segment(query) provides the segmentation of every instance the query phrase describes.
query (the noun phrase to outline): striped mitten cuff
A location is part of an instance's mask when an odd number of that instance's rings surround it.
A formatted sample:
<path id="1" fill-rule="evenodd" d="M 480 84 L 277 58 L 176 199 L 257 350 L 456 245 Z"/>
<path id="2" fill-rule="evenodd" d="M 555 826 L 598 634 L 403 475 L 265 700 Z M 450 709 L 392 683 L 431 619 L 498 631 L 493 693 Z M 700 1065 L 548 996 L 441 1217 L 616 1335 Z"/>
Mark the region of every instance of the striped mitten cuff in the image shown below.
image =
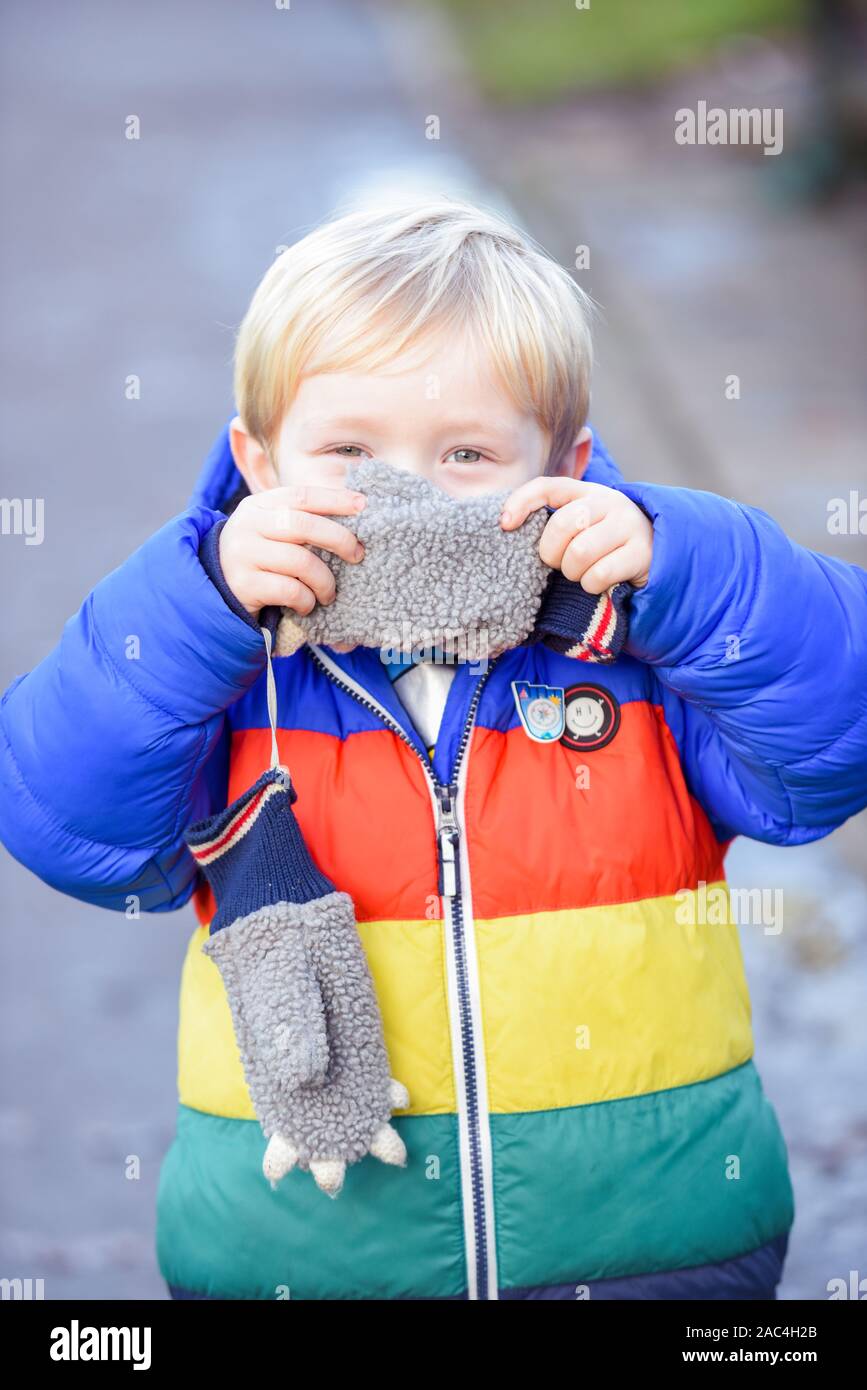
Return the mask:
<path id="1" fill-rule="evenodd" d="M 567 579 L 559 570 L 553 570 L 537 614 L 534 630 L 528 642 L 541 641 L 557 652 L 582 661 L 607 663 L 614 662 L 622 649 L 628 633 L 628 603 L 633 589 L 629 582 L 620 582 L 598 595 L 587 593 L 578 582 Z"/>

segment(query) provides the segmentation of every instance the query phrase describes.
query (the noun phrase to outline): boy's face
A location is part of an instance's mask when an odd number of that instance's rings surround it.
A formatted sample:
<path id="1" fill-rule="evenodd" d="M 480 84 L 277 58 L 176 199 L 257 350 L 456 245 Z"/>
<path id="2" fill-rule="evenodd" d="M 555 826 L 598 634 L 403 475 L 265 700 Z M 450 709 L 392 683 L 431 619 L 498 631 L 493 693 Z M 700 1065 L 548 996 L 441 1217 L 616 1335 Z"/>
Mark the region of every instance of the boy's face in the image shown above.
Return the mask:
<path id="1" fill-rule="evenodd" d="M 277 477 L 263 448 L 235 420 L 232 431 L 233 455 L 252 492 L 275 486 L 315 484 L 342 487 L 347 465 L 353 459 L 377 457 L 397 468 L 420 474 L 457 498 L 510 490 L 545 471 L 550 441 L 533 416 L 522 411 L 503 391 L 485 357 L 467 340 L 457 344 L 439 345 L 427 357 L 405 353 L 377 372 L 343 372 L 316 374 L 304 378 L 283 421 L 274 458 Z M 582 477 L 589 455 L 592 436 L 585 427 L 560 465 L 562 473 Z"/>

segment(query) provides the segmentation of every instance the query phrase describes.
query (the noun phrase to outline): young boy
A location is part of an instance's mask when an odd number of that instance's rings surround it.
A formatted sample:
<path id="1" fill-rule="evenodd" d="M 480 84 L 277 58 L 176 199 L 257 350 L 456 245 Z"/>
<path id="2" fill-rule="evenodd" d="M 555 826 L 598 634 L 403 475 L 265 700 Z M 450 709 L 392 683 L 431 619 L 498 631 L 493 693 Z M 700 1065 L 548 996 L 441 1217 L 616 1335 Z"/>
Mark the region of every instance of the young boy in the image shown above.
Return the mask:
<path id="1" fill-rule="evenodd" d="M 498 216 L 454 199 L 353 213 L 326 224 L 280 255 L 257 289 L 237 339 L 234 415 L 208 458 L 191 504 L 94 589 L 44 662 L 12 683 L 2 702 L 3 839 L 12 853 L 55 888 L 110 909 L 174 910 L 194 896 L 200 923 L 191 935 L 180 992 L 178 1132 L 162 1168 L 158 1205 L 158 1261 L 173 1297 L 774 1299 L 794 1212 L 785 1144 L 754 1065 L 749 999 L 735 923 L 702 920 L 703 885 L 723 885 L 725 849 L 736 834 L 793 846 L 825 836 L 867 803 L 867 574 L 791 543 L 767 514 L 705 492 L 625 482 L 586 425 L 591 354 L 585 299 L 563 269 Z M 508 492 L 500 527 L 515 531 L 538 508 L 552 508 L 538 551 L 576 600 L 631 585 L 627 645 L 612 663 L 599 645 L 530 640 L 486 664 L 384 663 L 377 648 L 305 645 L 274 663 L 279 753 L 297 787 L 296 815 L 316 867 L 351 898 L 381 1011 L 390 1067 L 410 1097 L 391 1122 L 406 1148 L 406 1164 L 369 1155 L 345 1168 L 339 1200 L 328 1201 L 329 1173 L 281 1164 L 271 1184 L 262 1175 L 263 1136 L 247 1088 L 221 974 L 204 952 L 215 901 L 184 840 L 187 828 L 239 799 L 269 762 L 268 658 L 259 619 L 269 605 L 303 615 L 334 600 L 335 577 L 322 552 L 362 565 L 365 552 L 346 523 L 367 503 L 344 485 L 348 462 L 376 458 L 428 480 L 456 499 Z M 560 691 L 566 706 L 561 737 L 535 738 L 519 708 L 523 685 Z M 444 877 L 436 812 L 445 791 L 458 853 L 454 878 Z"/>

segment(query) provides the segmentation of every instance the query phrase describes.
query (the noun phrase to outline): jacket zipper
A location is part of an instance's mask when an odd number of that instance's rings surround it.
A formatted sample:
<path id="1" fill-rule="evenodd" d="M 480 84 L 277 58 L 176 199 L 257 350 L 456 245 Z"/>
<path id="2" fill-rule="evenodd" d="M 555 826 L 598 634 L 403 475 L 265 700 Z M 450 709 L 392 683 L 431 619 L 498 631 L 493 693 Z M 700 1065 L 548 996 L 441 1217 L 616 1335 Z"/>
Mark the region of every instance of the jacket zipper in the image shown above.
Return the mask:
<path id="1" fill-rule="evenodd" d="M 432 796 L 438 852 L 438 887 L 446 917 L 450 997 L 457 1023 L 457 1040 L 453 1034 L 453 1055 L 457 1068 L 459 1115 L 461 1134 L 462 1191 L 465 1187 L 464 1176 L 469 1176 L 469 1204 L 464 1200 L 464 1219 L 469 1299 L 497 1299 L 497 1287 L 493 1216 L 492 1171 L 478 988 L 474 958 L 467 944 L 474 948 L 472 912 L 465 912 L 465 900 L 470 894 L 468 857 L 457 813 L 465 785 L 462 769 L 482 690 L 498 658 L 493 658 L 475 687 L 461 735 L 450 783 L 442 784 L 433 777 L 429 763 L 389 711 L 331 663 L 312 642 L 307 647 L 315 664 L 337 685 L 385 722 L 413 751 L 423 768 Z"/>

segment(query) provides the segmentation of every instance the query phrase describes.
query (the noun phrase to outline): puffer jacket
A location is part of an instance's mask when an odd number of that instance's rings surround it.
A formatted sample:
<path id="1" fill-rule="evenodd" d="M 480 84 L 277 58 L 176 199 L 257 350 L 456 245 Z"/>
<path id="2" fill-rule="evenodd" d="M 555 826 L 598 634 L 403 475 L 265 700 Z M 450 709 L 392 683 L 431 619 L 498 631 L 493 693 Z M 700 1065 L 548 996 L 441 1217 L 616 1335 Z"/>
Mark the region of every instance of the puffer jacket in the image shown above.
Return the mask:
<path id="1" fill-rule="evenodd" d="M 787 846 L 822 838 L 867 803 L 867 573 L 793 544 L 765 513 L 709 493 L 624 481 L 599 443 L 586 477 L 623 490 L 651 516 L 656 534 L 649 584 L 633 596 L 628 646 L 613 666 L 583 664 L 538 643 L 506 651 L 481 674 L 463 665 L 451 685 L 432 764 L 373 649 L 342 653 L 308 646 L 276 662 L 280 752 L 299 793 L 294 809 L 315 862 L 351 898 L 380 1004 L 393 1075 L 407 1085 L 412 1105 L 393 1119 L 409 1151 L 405 1170 L 367 1158 L 349 1167 L 342 1195 L 333 1202 L 298 1170 L 273 1189 L 261 1174 L 263 1138 L 249 1099 L 219 970 L 202 951 L 214 905 L 184 841 L 185 827 L 236 799 L 268 764 L 270 737 L 262 634 L 230 608 L 202 565 L 199 550 L 239 483 L 224 428 L 203 468 L 192 502 L 92 591 L 45 660 L 9 685 L 0 707 L 1 838 L 15 857 L 57 889 L 105 908 L 172 911 L 193 898 L 199 919 L 189 938 L 180 991 L 177 1132 L 160 1172 L 157 1243 L 160 1271 L 179 1295 L 239 1298 L 702 1299 L 774 1297 L 795 1212 L 785 1142 L 757 1071 L 737 924 L 701 910 L 714 888 L 725 895 L 724 851 L 737 834 Z M 573 716 L 562 738 L 544 744 L 527 736 L 515 700 L 526 684 L 561 687 Z M 444 859 L 457 845 L 456 872 L 442 873 Z"/>

